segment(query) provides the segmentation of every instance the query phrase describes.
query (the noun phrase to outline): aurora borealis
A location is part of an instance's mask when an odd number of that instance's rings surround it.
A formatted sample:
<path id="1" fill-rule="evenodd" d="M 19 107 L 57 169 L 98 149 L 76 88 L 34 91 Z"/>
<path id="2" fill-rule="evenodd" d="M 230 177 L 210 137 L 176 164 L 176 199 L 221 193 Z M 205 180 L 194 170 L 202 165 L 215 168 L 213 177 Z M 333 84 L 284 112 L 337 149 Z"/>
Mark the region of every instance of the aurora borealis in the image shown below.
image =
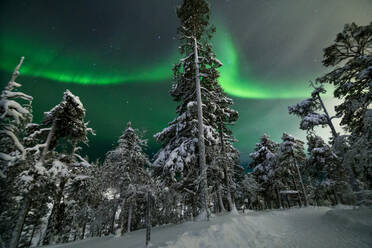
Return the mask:
<path id="1" fill-rule="evenodd" d="M 23 84 L 23 91 L 34 96 L 34 121 L 40 121 L 43 112 L 48 110 L 60 100 L 64 89 L 69 88 L 74 94 L 79 95 L 87 110 L 87 119 L 98 134 L 91 139 L 88 155 L 92 158 L 102 157 L 116 140 L 130 119 L 136 128 L 147 129 L 146 136 L 149 140 L 149 152 L 155 152 L 158 146 L 152 136 L 174 118 L 176 105 L 167 93 L 171 85 L 172 67 L 178 57 L 176 33 L 177 21 L 174 9 L 179 0 L 163 0 L 115 1 L 105 2 L 96 0 L 58 1 L 6 0 L 1 3 L 0 31 L 0 73 L 3 86 L 8 82 L 9 76 L 20 56 L 26 57 L 18 82 Z M 347 22 L 368 23 L 372 12 L 372 3 L 367 0 L 346 1 L 340 0 L 321 1 L 289 0 L 279 2 L 274 0 L 217 0 L 212 2 L 212 21 L 218 29 L 213 42 L 217 56 L 224 65 L 221 69 L 220 83 L 226 93 L 233 97 L 241 117 L 233 128 L 244 161 L 258 139 L 265 132 L 277 140 L 284 131 L 304 138 L 304 134 L 297 129 L 298 121 L 287 114 L 287 106 L 307 96 L 310 90 L 307 83 L 326 71 L 321 65 L 322 48 L 328 45 Z"/>
<path id="2" fill-rule="evenodd" d="M 62 48 L 58 45 L 54 48 L 48 48 L 48 43 L 43 44 L 34 40 L 22 42 L 20 38 L 16 38 L 16 34 L 8 37 L 6 36 L 1 39 L 4 57 L 17 57 L 26 56 L 30 61 L 22 67 L 22 73 L 26 76 L 37 77 L 64 83 L 71 83 L 87 85 L 103 85 L 133 83 L 157 83 L 166 80 L 171 80 L 171 73 L 170 66 L 178 57 L 176 53 L 168 58 L 161 59 L 162 61 L 152 65 L 146 65 L 136 68 L 120 69 L 109 64 L 102 66 L 94 65 L 94 69 L 85 66 L 98 59 L 86 54 L 80 55 L 79 63 L 74 62 L 74 56 L 68 54 L 58 59 L 57 66 L 53 66 L 53 62 Z M 245 77 L 240 74 L 240 67 L 249 65 L 242 65 L 236 45 L 228 31 L 220 25 L 219 30 L 214 41 L 217 53 L 223 61 L 227 61 L 227 64 L 220 69 L 221 77 L 220 83 L 225 92 L 233 96 L 245 98 L 263 99 L 294 98 L 306 97 L 309 91 L 305 83 L 302 87 L 294 86 L 293 82 L 282 82 L 279 84 L 264 84 L 259 79 L 255 79 L 251 74 Z M 0 68 L 10 73 L 13 69 L 13 65 L 7 60 L 0 61 Z M 9 47 L 8 44 L 14 44 Z"/>

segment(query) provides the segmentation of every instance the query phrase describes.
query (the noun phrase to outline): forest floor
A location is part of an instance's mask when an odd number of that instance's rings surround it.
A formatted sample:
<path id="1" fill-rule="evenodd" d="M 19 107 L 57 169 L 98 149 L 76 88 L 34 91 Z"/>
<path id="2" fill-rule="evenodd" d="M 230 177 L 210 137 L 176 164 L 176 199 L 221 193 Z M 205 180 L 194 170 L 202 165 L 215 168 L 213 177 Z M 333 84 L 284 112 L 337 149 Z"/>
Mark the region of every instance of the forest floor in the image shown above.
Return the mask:
<path id="1" fill-rule="evenodd" d="M 188 222 L 177 225 L 167 225 L 153 228 L 151 236 L 151 247 L 197 248 L 218 247 L 225 248 L 246 247 L 289 248 L 295 247 L 304 248 L 333 248 L 372 247 L 372 209 L 360 208 L 355 210 L 350 207 L 341 206 L 334 208 L 320 207 L 295 208 L 287 210 L 280 210 L 253 212 L 238 215 L 213 216 L 209 222 Z M 99 238 L 94 238 L 67 244 L 51 246 L 57 248 L 139 248 L 144 247 L 145 235 L 145 230 L 138 230 L 120 237 L 111 236 Z"/>

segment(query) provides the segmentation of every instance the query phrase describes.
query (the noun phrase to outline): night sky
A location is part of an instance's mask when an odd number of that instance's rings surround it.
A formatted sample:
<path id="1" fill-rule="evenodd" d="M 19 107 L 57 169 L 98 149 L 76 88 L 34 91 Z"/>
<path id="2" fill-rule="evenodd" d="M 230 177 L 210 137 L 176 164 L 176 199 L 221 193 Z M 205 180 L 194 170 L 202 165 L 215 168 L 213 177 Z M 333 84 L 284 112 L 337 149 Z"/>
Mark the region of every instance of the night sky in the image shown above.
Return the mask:
<path id="1" fill-rule="evenodd" d="M 101 158 L 111 149 L 129 121 L 136 127 L 145 131 L 149 142 L 149 155 L 155 153 L 159 147 L 151 136 L 161 130 L 174 118 L 176 105 L 168 94 L 171 84 L 172 68 L 178 57 L 176 29 L 179 24 L 174 10 L 179 0 L 139 0 L 133 1 L 71 0 L 61 1 L 39 0 L 2 0 L 0 4 L 0 66 L 1 88 L 10 80 L 10 74 L 22 55 L 26 57 L 18 82 L 23 84 L 22 91 L 33 96 L 34 122 L 40 122 L 42 115 L 61 100 L 64 90 L 68 88 L 81 99 L 87 110 L 87 118 L 90 122 L 90 126 L 96 130 L 97 136 L 91 137 L 89 147 L 84 150 L 92 159 Z M 312 92 L 307 83 L 327 71 L 321 66 L 322 48 L 328 46 L 345 24 L 353 21 L 360 25 L 366 25 L 371 21 L 372 0 L 214 0 L 212 4 L 212 23 L 218 28 L 213 43 L 217 56 L 222 62 L 220 84 L 235 102 L 234 108 L 240 112 L 240 118 L 232 130 L 239 141 L 236 145 L 241 153 L 242 163 L 246 162 L 259 137 L 266 133 L 278 142 L 284 130 L 303 139 L 306 135 L 298 129 L 299 120 L 288 115 L 287 107 Z M 336 102 L 329 97 L 326 104 L 330 107 Z M 322 135 L 327 136 L 330 130 L 319 130 Z"/>

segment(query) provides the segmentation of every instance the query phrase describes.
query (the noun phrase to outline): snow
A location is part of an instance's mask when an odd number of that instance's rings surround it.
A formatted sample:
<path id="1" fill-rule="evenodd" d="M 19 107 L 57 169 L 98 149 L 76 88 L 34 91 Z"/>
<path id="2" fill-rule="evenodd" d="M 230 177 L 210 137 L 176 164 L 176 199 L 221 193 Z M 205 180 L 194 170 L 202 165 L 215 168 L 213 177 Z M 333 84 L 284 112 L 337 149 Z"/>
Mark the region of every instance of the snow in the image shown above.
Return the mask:
<path id="1" fill-rule="evenodd" d="M 249 212 L 241 216 L 227 215 L 216 217 L 212 216 L 210 222 L 188 222 L 178 225 L 166 225 L 153 228 L 151 236 L 151 247 L 177 248 L 210 247 L 221 247 L 225 248 L 234 247 L 298 247 L 305 248 L 309 247 L 326 248 L 330 247 L 345 248 L 357 247 L 362 248 L 372 246 L 372 209 L 362 208 L 352 210 L 348 207 L 338 206 L 334 209 L 326 207 L 295 208 L 288 210 L 281 210 L 258 212 Z M 145 230 L 139 230 L 126 234 L 122 237 L 108 236 L 100 238 L 93 238 L 68 244 L 49 246 L 55 248 L 96 248 L 100 247 L 111 248 L 117 247 L 126 248 L 145 247 Z"/>

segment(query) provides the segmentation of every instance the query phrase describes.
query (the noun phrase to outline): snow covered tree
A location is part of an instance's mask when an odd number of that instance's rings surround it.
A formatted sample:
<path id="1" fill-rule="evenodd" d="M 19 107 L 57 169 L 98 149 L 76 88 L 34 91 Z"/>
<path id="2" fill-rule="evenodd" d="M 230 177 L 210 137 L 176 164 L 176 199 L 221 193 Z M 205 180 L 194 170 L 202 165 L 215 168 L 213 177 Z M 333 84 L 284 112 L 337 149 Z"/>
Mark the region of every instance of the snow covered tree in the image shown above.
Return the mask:
<path id="1" fill-rule="evenodd" d="M 19 71 L 25 57 L 22 57 L 19 63 L 16 67 L 8 84 L 2 92 L 0 102 L 0 200 L 2 203 L 0 209 L 0 239 L 5 243 L 9 245 L 11 234 L 16 218 L 18 203 L 15 198 L 17 190 L 16 183 L 18 175 L 24 168 L 24 162 L 26 158 L 26 152 L 23 140 L 25 133 L 25 128 L 28 122 L 32 121 L 31 104 L 33 98 L 15 89 L 22 86 L 15 81 L 20 73 Z"/>
<path id="2" fill-rule="evenodd" d="M 350 146 L 345 155 L 344 164 L 345 168 L 352 168 L 353 171 L 362 189 L 372 189 L 372 109 L 367 110 L 363 119 L 363 125 L 360 136 L 353 135 L 353 134 L 349 136 L 349 140 Z"/>
<path id="3" fill-rule="evenodd" d="M 276 171 L 277 175 L 282 183 L 282 185 L 288 189 L 301 190 L 303 195 L 306 207 L 308 204 L 307 195 L 300 170 L 300 166 L 304 166 L 306 161 L 306 155 L 304 151 L 304 143 L 300 140 L 296 139 L 292 136 L 284 132 L 282 138 L 282 142 L 280 145 L 277 156 L 278 162 L 278 166 Z M 300 189 L 299 189 L 298 184 L 300 184 Z"/>
<path id="4" fill-rule="evenodd" d="M 300 128 L 309 132 L 313 131 L 314 127 L 319 126 L 324 126 L 328 125 L 331 130 L 333 138 L 336 138 L 338 135 L 332 122 L 332 118 L 329 114 L 322 99 L 320 94 L 326 93 L 326 91 L 322 85 L 316 86 L 312 83 L 310 84 L 314 89 L 311 94 L 311 98 L 306 99 L 295 105 L 288 107 L 289 113 L 295 115 L 299 116 L 301 119 Z M 320 110 L 323 113 L 319 113 Z"/>
<path id="5" fill-rule="evenodd" d="M 184 0 L 182 4 L 176 11 L 181 23 L 178 29 L 179 39 L 181 41 L 180 52 L 184 57 L 174 66 L 174 82 L 170 93 L 174 100 L 180 103 L 177 108 L 178 117 L 174 120 L 161 132 L 155 135 L 157 141 L 162 143 L 162 147 L 155 157 L 154 165 L 158 173 L 163 175 L 168 186 L 192 195 L 199 197 L 199 206 L 193 206 L 201 219 L 207 218 L 207 180 L 205 173 L 213 161 L 216 147 L 219 143 L 219 127 L 222 122 L 223 133 L 227 134 L 227 125 L 235 122 L 238 118 L 238 113 L 230 108 L 232 100 L 226 97 L 217 81 L 219 74 L 217 70 L 222 64 L 216 57 L 209 42 L 215 29 L 209 25 L 209 15 L 210 9 L 206 0 Z M 203 141 L 205 145 L 205 162 L 203 156 Z M 197 86 L 200 82 L 201 88 L 200 94 Z M 201 110 L 202 106 L 202 120 L 201 124 Z M 209 169 L 207 173 L 213 173 Z"/>
<path id="6" fill-rule="evenodd" d="M 337 116 L 341 117 L 341 125 L 351 134 L 347 140 L 342 139 L 348 142 L 351 149 L 356 141 L 364 134 L 364 117 L 369 109 L 371 109 L 372 95 L 371 87 L 372 71 L 372 45 L 371 41 L 372 33 L 372 23 L 366 26 L 359 26 L 354 23 L 350 24 L 346 24 L 342 32 L 337 35 L 334 43 L 330 46 L 324 49 L 323 60 L 323 65 L 327 67 L 336 67 L 332 71 L 317 79 L 317 82 L 323 84 L 330 84 L 335 87 L 334 96 L 341 99 L 341 103 L 335 107 Z M 351 183 L 354 191 L 360 190 L 355 173 L 357 171 L 352 167 L 353 163 L 345 161 L 343 163 L 348 170 Z M 350 155 L 349 158 L 344 157 L 344 160 L 351 160 Z M 346 153 L 344 152 L 341 156 L 343 157 Z"/>
<path id="7" fill-rule="evenodd" d="M 306 170 L 310 179 L 312 185 L 316 194 L 314 195 L 315 201 L 319 204 L 319 200 L 321 200 L 321 194 L 324 198 L 326 194 L 332 194 L 334 197 L 334 201 L 336 204 L 340 203 L 340 198 L 348 189 L 348 183 L 347 172 L 342 165 L 342 160 L 333 152 L 331 147 L 327 145 L 321 137 L 313 135 L 310 135 L 307 137 L 308 141 L 308 149 L 309 157 L 306 164 Z"/>
<path id="8" fill-rule="evenodd" d="M 317 82 L 324 84 L 331 84 L 335 86 L 334 96 L 342 100 L 342 103 L 335 107 L 336 114 L 342 118 L 341 123 L 347 131 L 360 135 L 363 128 L 363 118 L 367 110 L 371 108 L 372 96 L 372 86 L 371 82 L 372 76 L 372 45 L 371 41 L 372 33 L 372 23 L 366 26 L 359 26 L 354 23 L 345 25 L 342 32 L 337 35 L 334 44 L 324 49 L 323 61 L 323 65 L 327 67 L 331 67 L 339 66 L 324 76 L 317 79 Z"/>
<path id="9" fill-rule="evenodd" d="M 133 220 L 134 214 L 143 214 L 139 209 L 144 203 L 144 199 L 151 186 L 152 182 L 148 169 L 150 168 L 150 163 L 147 156 L 142 149 L 146 147 L 147 141 L 141 138 L 138 133 L 131 126 L 130 121 L 126 129 L 118 141 L 118 146 L 113 150 L 107 153 L 105 164 L 106 176 L 109 181 L 108 185 L 114 193 L 119 194 L 119 198 L 118 205 L 120 202 L 122 207 L 121 212 L 127 211 L 126 229 L 128 233 L 132 230 Z M 119 206 L 114 207 L 117 210 Z M 115 215 L 116 211 L 112 214 Z"/>
<path id="10" fill-rule="evenodd" d="M 32 97 L 14 89 L 21 87 L 21 84 L 15 82 L 24 59 L 24 57 L 22 57 L 19 63 L 16 67 L 8 84 L 1 93 L 0 108 L 0 177 L 4 178 L 6 175 L 6 171 L 16 159 L 25 159 L 26 152 L 25 151 L 22 140 L 24 133 L 23 131 L 25 127 L 32 119 L 31 107 Z M 23 99 L 23 103 L 19 101 Z"/>
<path id="11" fill-rule="evenodd" d="M 239 153 L 235 147 L 234 149 L 233 143 L 235 140 L 232 136 L 230 131 L 224 128 L 222 121 L 219 127 L 219 146 L 217 146 L 213 149 L 208 149 L 209 154 L 210 153 L 209 157 L 214 157 L 214 159 L 209 166 L 209 172 L 210 184 L 209 182 L 210 187 L 213 187 L 212 191 L 217 195 L 218 203 L 220 211 L 225 211 L 222 198 L 223 198 L 225 194 L 228 205 L 228 210 L 233 213 L 237 214 L 237 210 L 233 199 L 234 193 L 236 190 L 236 186 L 238 179 L 243 177 L 244 169 L 240 165 Z"/>
<path id="12" fill-rule="evenodd" d="M 89 124 L 84 122 L 86 111 L 83 105 L 78 97 L 73 95 L 69 90 L 66 90 L 64 94 L 63 100 L 51 110 L 48 112 L 44 113 L 43 126 L 50 126 L 51 128 L 46 141 L 41 158 L 41 162 L 44 162 L 46 156 L 50 149 L 53 149 L 57 144 L 58 138 L 66 138 L 71 141 L 73 147 L 72 152 L 77 142 L 87 142 L 87 135 L 89 132 L 93 133 L 92 129 L 86 127 Z"/>
<path id="13" fill-rule="evenodd" d="M 50 112 L 46 113 L 43 125 L 32 124 L 28 124 L 26 129 L 27 135 L 24 140 L 26 146 L 25 150 L 26 154 L 22 164 L 23 169 L 17 177 L 18 190 L 18 194 L 20 198 L 18 218 L 15 222 L 10 247 L 17 247 L 24 223 L 31 206 L 39 194 L 48 192 L 54 194 L 53 205 L 53 209 L 60 209 L 65 181 L 69 174 L 68 161 L 64 161 L 66 157 L 69 159 L 70 155 L 66 156 L 58 153 L 53 150 L 56 146 L 59 138 L 67 138 L 68 141 L 75 144 L 80 141 L 87 142 L 87 134 L 90 130 L 84 122 L 85 110 L 78 97 L 74 96 L 67 90 L 64 96 L 63 101 Z M 52 119 L 53 124 L 49 129 L 48 125 Z M 56 213 L 52 209 L 52 214 Z M 73 149 L 71 154 L 75 153 Z M 64 212 L 61 209 L 60 213 Z M 54 235 L 50 236 L 47 237 L 54 237 Z"/>
<path id="14" fill-rule="evenodd" d="M 76 152 L 76 145 L 80 142 L 88 142 L 87 134 L 90 133 L 94 134 L 93 130 L 87 127 L 88 124 L 84 122 L 86 111 L 78 96 L 73 95 L 69 90 L 66 90 L 62 101 L 51 110 L 45 113 L 42 125 L 50 127 L 47 138 L 44 144 L 40 159 L 40 165 L 45 167 L 46 159 L 49 159 L 51 164 L 49 171 L 55 179 L 54 184 L 55 189 L 54 191 L 52 211 L 48 222 L 44 244 L 56 243 L 61 242 L 63 225 L 62 222 L 64 217 L 66 204 L 62 200 L 64 196 L 65 188 L 69 181 L 73 176 L 73 166 L 79 162 L 85 161 Z M 71 150 L 69 154 L 60 154 L 56 159 L 51 159 L 51 152 L 58 144 L 59 138 L 64 138 L 71 144 Z M 81 163 L 79 165 L 85 165 Z"/>
<path id="15" fill-rule="evenodd" d="M 257 182 L 253 173 L 249 173 L 244 175 L 244 179 L 238 184 L 238 189 L 237 198 L 240 199 L 241 203 L 243 206 L 243 211 L 244 213 L 244 209 L 253 209 L 253 204 L 256 200 L 258 195 L 262 189 L 261 189 L 259 184 Z"/>
<path id="16" fill-rule="evenodd" d="M 250 154 L 252 161 L 249 166 L 253 169 L 253 174 L 257 182 L 260 186 L 265 199 L 267 203 L 271 201 L 273 193 L 278 195 L 278 189 L 279 185 L 277 185 L 275 171 L 277 166 L 276 155 L 278 148 L 278 144 L 271 140 L 267 134 L 264 134 L 261 138 L 260 143 L 257 143 L 253 153 Z"/>

